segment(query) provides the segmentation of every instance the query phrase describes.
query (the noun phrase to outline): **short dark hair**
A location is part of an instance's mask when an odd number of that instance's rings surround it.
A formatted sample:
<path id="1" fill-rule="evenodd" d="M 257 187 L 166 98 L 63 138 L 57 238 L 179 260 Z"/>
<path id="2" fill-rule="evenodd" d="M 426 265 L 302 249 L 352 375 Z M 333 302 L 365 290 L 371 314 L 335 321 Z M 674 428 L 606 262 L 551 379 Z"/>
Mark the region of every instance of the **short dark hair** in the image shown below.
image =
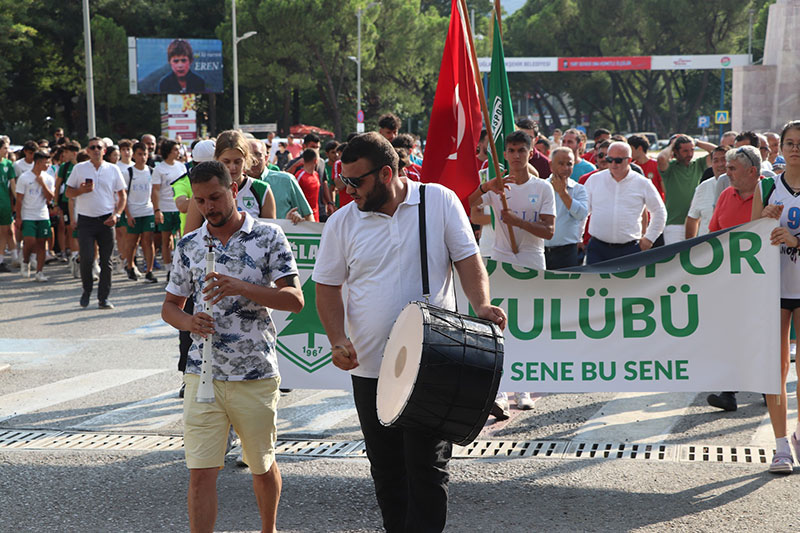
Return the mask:
<path id="1" fill-rule="evenodd" d="M 409 166 L 410 162 L 409 152 L 405 148 L 399 147 L 394 147 L 398 155 L 398 170 L 401 170 Z"/>
<path id="2" fill-rule="evenodd" d="M 675 139 L 674 145 L 673 147 L 675 151 L 678 151 L 683 144 L 689 144 L 693 145 L 694 144 L 692 139 L 686 135 L 678 135 Z"/>
<path id="3" fill-rule="evenodd" d="M 642 148 L 646 153 L 649 148 L 650 144 L 648 140 L 644 135 L 635 134 L 628 137 L 627 141 L 629 145 L 633 148 Z"/>
<path id="4" fill-rule="evenodd" d="M 394 131 L 398 131 L 401 127 L 402 122 L 397 116 L 392 113 L 387 113 L 380 116 L 378 120 L 378 128 L 385 128 Z"/>
<path id="5" fill-rule="evenodd" d="M 608 129 L 602 128 L 600 128 L 595 130 L 593 134 L 593 138 L 595 141 L 600 137 L 603 135 L 611 135 L 611 133 Z"/>
<path id="6" fill-rule="evenodd" d="M 118 142 L 118 146 L 120 149 L 124 147 L 128 147 L 129 148 L 133 146 L 133 142 L 129 139 L 123 139 Z"/>
<path id="7" fill-rule="evenodd" d="M 189 175 L 190 183 L 193 184 L 205 183 L 216 177 L 223 187 L 230 187 L 232 180 L 230 173 L 225 165 L 220 162 L 215 160 L 202 162 L 193 167 Z"/>
<path id="8" fill-rule="evenodd" d="M 30 151 L 35 152 L 39 150 L 39 146 L 36 142 L 32 140 L 27 140 L 23 145 L 22 151 Z"/>
<path id="9" fill-rule="evenodd" d="M 51 157 L 48 153 L 41 150 L 35 152 L 33 157 L 34 161 L 34 162 L 46 159 L 50 159 Z"/>
<path id="10" fill-rule="evenodd" d="M 340 154 L 346 149 L 348 143 L 346 142 L 345 142 L 338 144 L 338 145 L 336 149 Z"/>
<path id="11" fill-rule="evenodd" d="M 505 138 L 505 144 L 513 143 L 524 144 L 526 148 L 530 149 L 532 145 L 532 140 L 530 135 L 526 132 L 520 129 L 521 130 L 516 130 L 510 134 Z"/>
<path id="12" fill-rule="evenodd" d="M 759 148 L 760 146 L 760 141 L 757 134 L 752 131 L 743 131 L 738 134 L 735 139 L 735 144 L 746 139 L 752 147 Z"/>
<path id="13" fill-rule="evenodd" d="M 167 49 L 168 60 L 175 56 L 186 56 L 191 63 L 193 60 L 193 51 L 191 45 L 186 41 L 182 39 L 174 39 L 169 45 Z"/>
<path id="14" fill-rule="evenodd" d="M 136 153 L 136 150 L 144 150 L 146 154 L 148 151 L 147 145 L 140 141 L 138 141 L 132 145 L 132 152 Z"/>
<path id="15" fill-rule="evenodd" d="M 485 128 L 481 130 L 479 138 L 479 142 L 481 142 L 488 136 L 488 132 Z"/>
<path id="16" fill-rule="evenodd" d="M 606 148 L 607 148 L 614 142 L 609 139 L 605 139 L 605 140 L 599 142 L 595 144 L 595 149 Z M 620 141 L 623 142 L 625 141 Z"/>
<path id="17" fill-rule="evenodd" d="M 177 141 L 169 139 L 165 139 L 162 143 L 159 148 L 159 155 L 165 160 L 166 160 L 173 148 L 178 145 Z"/>
<path id="18" fill-rule="evenodd" d="M 332 150 L 336 150 L 338 148 L 339 144 L 336 140 L 331 140 L 326 143 L 324 147 L 324 150 L 326 153 Z"/>
<path id="19" fill-rule="evenodd" d="M 304 162 L 311 162 L 316 160 L 318 156 L 317 157 L 317 152 L 313 149 L 308 148 L 310 149 L 306 149 L 302 152 L 301 156 Z"/>
<path id="20" fill-rule="evenodd" d="M 315 133 L 312 132 L 305 135 L 303 139 L 303 144 L 307 144 L 313 142 L 320 143 L 321 141 L 320 136 Z"/>
<path id="21" fill-rule="evenodd" d="M 539 132 L 538 123 L 532 119 L 526 118 L 518 120 L 516 124 L 518 128 L 531 130 L 534 132 L 534 136 L 538 136 Z"/>
<path id="22" fill-rule="evenodd" d="M 536 140 L 535 144 L 541 144 L 546 148 L 544 149 L 549 150 L 551 146 L 549 140 L 541 137 Z"/>
<path id="23" fill-rule="evenodd" d="M 347 164 L 356 162 L 359 159 L 364 158 L 370 161 L 374 167 L 381 168 L 385 166 L 391 167 L 394 175 L 397 175 L 399 158 L 395 150 L 389 142 L 383 136 L 376 132 L 368 132 L 358 135 L 348 142 L 347 146 L 342 154 L 341 162 Z"/>
<path id="24" fill-rule="evenodd" d="M 727 151 L 731 149 L 724 146 L 716 146 L 712 151 L 712 157 L 714 153 L 722 153 L 723 155 L 727 153 Z"/>
<path id="25" fill-rule="evenodd" d="M 106 148 L 105 143 L 101 137 L 95 136 L 88 139 L 88 143 L 90 143 L 93 141 L 100 141 L 101 145 L 102 143 L 103 148 Z"/>
<path id="26" fill-rule="evenodd" d="M 81 150 L 81 146 L 79 142 L 74 140 L 71 140 L 67 142 L 65 146 L 65 150 L 74 151 L 74 152 L 78 152 Z"/>
<path id="27" fill-rule="evenodd" d="M 401 148 L 405 149 L 410 153 L 413 149 L 415 142 L 413 136 L 407 133 L 403 133 L 398 135 L 395 139 L 391 141 L 392 146 L 396 148 Z"/>
<path id="28" fill-rule="evenodd" d="M 5 138 L 0 137 L 0 148 L 2 148 L 6 146 L 8 144 Z"/>

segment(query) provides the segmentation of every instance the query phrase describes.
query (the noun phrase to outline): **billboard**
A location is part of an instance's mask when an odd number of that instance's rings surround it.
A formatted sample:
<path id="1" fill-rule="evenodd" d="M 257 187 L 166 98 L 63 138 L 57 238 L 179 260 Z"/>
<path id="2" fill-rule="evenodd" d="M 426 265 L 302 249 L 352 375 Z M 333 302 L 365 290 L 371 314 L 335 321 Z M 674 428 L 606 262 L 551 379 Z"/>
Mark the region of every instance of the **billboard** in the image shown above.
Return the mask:
<path id="1" fill-rule="evenodd" d="M 214 39 L 157 39 L 128 37 L 130 94 L 188 94 L 219 93 L 223 92 L 223 74 L 222 41 Z"/>

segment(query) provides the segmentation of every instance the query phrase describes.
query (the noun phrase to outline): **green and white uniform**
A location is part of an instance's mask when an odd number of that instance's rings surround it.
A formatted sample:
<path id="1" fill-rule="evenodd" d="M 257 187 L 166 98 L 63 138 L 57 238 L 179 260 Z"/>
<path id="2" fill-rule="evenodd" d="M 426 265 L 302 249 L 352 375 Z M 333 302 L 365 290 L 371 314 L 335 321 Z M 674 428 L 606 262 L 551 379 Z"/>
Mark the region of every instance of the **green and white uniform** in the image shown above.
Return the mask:
<path id="1" fill-rule="evenodd" d="M 271 187 L 267 182 L 260 180 L 256 180 L 249 177 L 245 177 L 237 194 L 237 209 L 242 212 L 246 212 L 258 219 L 266 196 Z"/>
<path id="2" fill-rule="evenodd" d="M 12 215 L 11 192 L 10 188 L 11 182 L 16 177 L 12 161 L 4 159 L 0 161 L 0 227 L 12 224 Z"/>

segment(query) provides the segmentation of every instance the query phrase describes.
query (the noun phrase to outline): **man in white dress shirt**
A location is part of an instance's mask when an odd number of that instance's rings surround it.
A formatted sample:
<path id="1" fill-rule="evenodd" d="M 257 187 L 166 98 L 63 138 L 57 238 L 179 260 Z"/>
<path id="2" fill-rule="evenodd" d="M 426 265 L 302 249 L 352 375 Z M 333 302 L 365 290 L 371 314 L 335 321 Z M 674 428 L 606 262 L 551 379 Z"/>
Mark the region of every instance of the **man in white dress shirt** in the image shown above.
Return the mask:
<path id="1" fill-rule="evenodd" d="M 663 230 L 666 222 L 666 209 L 660 195 L 651 181 L 630 169 L 631 153 L 630 145 L 624 142 L 614 142 L 609 147 L 606 158 L 609 164 L 609 168 L 592 175 L 585 183 L 589 198 L 589 210 L 591 214 L 589 225 L 589 232 L 592 236 L 587 249 L 587 264 L 600 262 L 650 249 Z M 646 232 L 642 235 L 642 216 L 645 208 L 650 212 L 650 220 Z"/>
<path id="2" fill-rule="evenodd" d="M 67 181 L 66 197 L 75 199 L 75 212 L 78 218 L 77 225 L 81 261 L 80 268 L 83 290 L 79 305 L 84 308 L 88 306 L 93 286 L 92 267 L 95 243 L 99 247 L 100 270 L 98 289 L 98 300 L 100 309 L 110 309 L 114 307 L 108 299 L 111 286 L 111 256 L 114 244 L 114 228 L 126 205 L 126 189 L 120 169 L 117 165 L 104 161 L 105 146 L 101 138 L 95 136 L 88 141 L 87 150 L 90 159 L 75 166 Z"/>

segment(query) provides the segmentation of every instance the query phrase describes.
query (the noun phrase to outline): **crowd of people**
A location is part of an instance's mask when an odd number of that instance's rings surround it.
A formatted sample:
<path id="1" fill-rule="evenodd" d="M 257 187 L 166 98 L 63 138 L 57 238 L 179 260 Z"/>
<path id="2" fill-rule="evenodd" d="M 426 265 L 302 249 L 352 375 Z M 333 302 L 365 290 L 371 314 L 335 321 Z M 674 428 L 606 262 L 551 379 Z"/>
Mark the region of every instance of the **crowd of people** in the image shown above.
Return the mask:
<path id="1" fill-rule="evenodd" d="M 26 141 L 18 153 L 9 153 L 10 139 L 0 137 L 0 252 L 23 275 L 45 283 L 47 262 L 68 260 L 82 284 L 81 307 L 87 307 L 97 280 L 99 308 L 114 308 L 109 298 L 114 265 L 131 280 L 159 281 L 155 271 L 164 269 L 168 286 L 162 317 L 182 331 L 180 369 L 190 376 L 200 373 L 202 340 L 208 333 L 231 330 L 231 353 L 262 353 L 264 361 L 214 365 L 215 383 L 266 381 L 259 415 L 273 421 L 265 427 L 248 427 L 234 407 L 220 419 L 209 448 L 204 410 L 191 401 L 186 408 L 187 463 L 192 470 L 189 505 L 192 524 L 214 521 L 207 508 L 230 423 L 241 436 L 245 462 L 251 466 L 265 527 L 273 527 L 281 480 L 274 458 L 276 392 L 280 382 L 268 308 L 296 311 L 304 305 L 288 243 L 278 226 L 266 225 L 256 219 L 326 222 L 315 271 L 317 309 L 333 348 L 333 364 L 353 374 L 353 387 L 386 529 L 408 527 L 440 531 L 445 522 L 449 445 L 436 439 L 418 439 L 404 430 L 389 431 L 375 421 L 375 388 L 380 347 L 393 320 L 377 311 L 414 299 L 418 287 L 388 289 L 404 257 L 412 253 L 413 230 L 398 232 L 397 223 L 414 225 L 421 183 L 436 182 L 436 176 L 423 176 L 421 144 L 414 136 L 401 132 L 401 119 L 389 113 L 380 118 L 378 131 L 325 142 L 314 133 L 280 142 L 272 135 L 262 141 L 232 129 L 186 148 L 180 142 L 147 134 L 139 140 L 91 138 L 85 148 L 56 131 L 54 140 Z M 781 317 L 783 394 L 765 396 L 776 439 L 776 454 L 769 471 L 791 474 L 794 454 L 800 459 L 800 425 L 787 437 L 785 384 L 789 366 L 789 327 L 800 319 L 800 284 L 795 273 L 800 219 L 800 121 L 789 122 L 780 133 L 726 132 L 717 145 L 678 133 L 652 158 L 649 138 L 636 134 L 626 137 L 598 128 L 590 151 L 585 133 L 575 127 L 545 138 L 534 121 L 526 119 L 506 138 L 498 179 L 488 179 L 491 160 L 486 130 L 475 149 L 481 184 L 468 196 L 469 214 L 451 191 L 429 184 L 429 199 L 442 223 L 434 225 L 431 252 L 442 265 L 453 261 L 476 313 L 504 326 L 504 311 L 489 304 L 488 283 L 480 255 L 530 268 L 554 270 L 602 262 L 730 227 L 764 216 L 781 220 L 771 242 L 781 246 Z M 236 244 L 221 271 L 206 277 L 202 262 L 203 242 L 198 235 L 223 251 Z M 229 296 L 227 315 L 233 313 L 241 320 L 234 325 L 194 308 L 206 298 L 218 303 Z M 728 411 L 737 410 L 735 391 L 708 395 L 708 404 Z M 499 393 L 491 414 L 500 419 L 509 417 L 508 395 Z M 436 264 L 436 284 L 449 288 L 452 273 Z M 348 284 L 347 317 L 351 339 L 345 335 L 342 284 Z M 534 407 L 528 393 L 515 393 L 520 410 Z M 396 250 L 382 262 L 373 257 L 379 247 Z M 186 398 L 193 397 L 196 379 L 186 379 Z M 371 294 L 367 287 L 386 287 L 387 293 Z M 10 269 L 0 253 L 0 273 Z M 270 251 L 259 257 L 253 246 Z"/>

